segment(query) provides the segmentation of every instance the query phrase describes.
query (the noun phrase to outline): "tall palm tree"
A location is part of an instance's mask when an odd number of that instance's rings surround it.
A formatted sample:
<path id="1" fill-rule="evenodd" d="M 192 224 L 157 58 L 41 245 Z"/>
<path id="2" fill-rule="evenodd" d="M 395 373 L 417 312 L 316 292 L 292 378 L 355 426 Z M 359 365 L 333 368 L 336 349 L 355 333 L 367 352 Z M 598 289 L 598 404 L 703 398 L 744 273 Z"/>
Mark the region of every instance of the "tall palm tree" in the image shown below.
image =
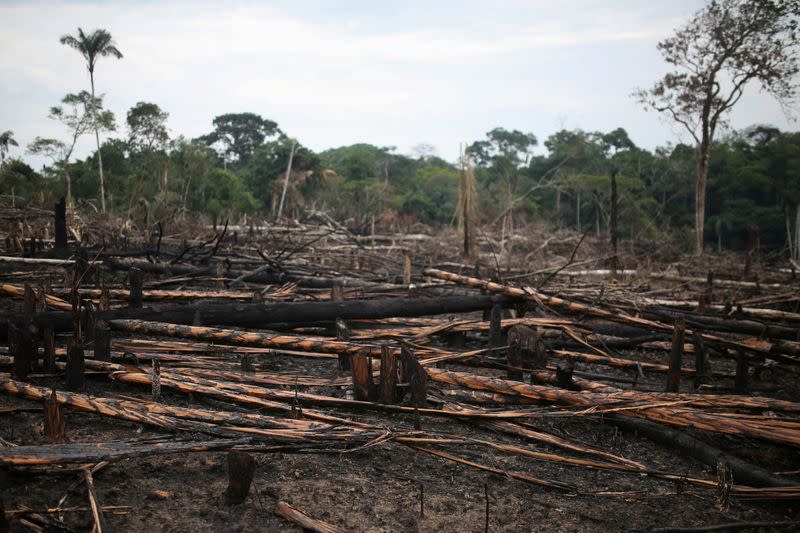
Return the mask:
<path id="1" fill-rule="evenodd" d="M 109 31 L 102 29 L 98 29 L 87 35 L 79 26 L 77 37 L 70 35 L 65 35 L 60 38 L 60 42 L 79 51 L 85 59 L 90 78 L 92 100 L 96 102 L 95 95 L 94 72 L 97 60 L 102 56 L 112 56 L 119 59 L 123 57 L 122 53 L 118 50 Z M 102 156 L 100 149 L 98 129 L 95 125 L 95 132 L 99 165 L 101 202 L 102 212 L 106 210 L 104 186 L 104 178 Z M 94 111 L 96 116 L 96 107 Z"/>
<path id="2" fill-rule="evenodd" d="M 8 151 L 10 146 L 18 146 L 17 141 L 13 139 L 13 133 L 11 130 L 7 130 L 7 131 L 0 133 L 0 165 L 4 162 L 5 156 Z"/>

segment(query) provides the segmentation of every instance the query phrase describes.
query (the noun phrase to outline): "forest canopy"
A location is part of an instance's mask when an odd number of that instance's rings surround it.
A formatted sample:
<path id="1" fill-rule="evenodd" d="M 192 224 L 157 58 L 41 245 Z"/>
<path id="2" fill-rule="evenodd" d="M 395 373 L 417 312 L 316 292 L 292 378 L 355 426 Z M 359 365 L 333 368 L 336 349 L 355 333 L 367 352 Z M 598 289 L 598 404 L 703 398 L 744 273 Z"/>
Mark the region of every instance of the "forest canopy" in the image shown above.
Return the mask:
<path id="1" fill-rule="evenodd" d="M 152 102 L 138 102 L 127 114 L 124 133 L 108 110 L 99 112 L 97 122 L 86 111 L 92 96 L 85 94 L 66 96 L 62 105 L 51 108 L 51 117 L 67 124 L 70 133 L 62 139 L 37 139 L 26 151 L 49 156 L 42 170 L 33 170 L 10 142 L 0 176 L 0 188 L 33 205 L 46 207 L 69 192 L 73 203 L 99 205 L 97 152 L 84 159 L 70 159 L 73 136 L 98 128 L 117 133 L 101 143 L 110 212 L 139 221 L 146 213 L 238 219 L 246 215 L 273 216 L 285 181 L 291 146 L 295 144 L 286 196 L 286 215 L 299 218 L 310 209 L 322 210 L 340 219 L 363 225 L 372 218 L 408 225 L 418 222 L 431 225 L 453 224 L 458 198 L 459 164 L 448 162 L 425 150 L 413 155 L 398 154 L 395 148 L 362 143 L 315 152 L 285 134 L 275 122 L 253 113 L 230 113 L 213 118 L 209 133 L 195 139 L 169 135 L 168 112 Z M 655 239 L 668 232 L 691 245 L 695 148 L 683 144 L 663 146 L 651 151 L 636 146 L 622 127 L 606 133 L 563 129 L 540 141 L 547 153 L 533 154 L 536 135 L 496 127 L 467 147 L 476 174 L 479 222 L 487 225 L 511 207 L 518 225 L 544 219 L 558 226 L 605 234 L 609 223 L 610 174 L 616 172 L 620 193 L 620 236 L 636 239 Z M 756 226 L 764 246 L 781 247 L 787 242 L 787 227 L 793 226 L 800 195 L 800 133 L 782 132 L 770 126 L 759 125 L 728 135 L 713 144 L 709 166 L 707 242 L 717 248 L 744 247 L 748 232 Z"/>

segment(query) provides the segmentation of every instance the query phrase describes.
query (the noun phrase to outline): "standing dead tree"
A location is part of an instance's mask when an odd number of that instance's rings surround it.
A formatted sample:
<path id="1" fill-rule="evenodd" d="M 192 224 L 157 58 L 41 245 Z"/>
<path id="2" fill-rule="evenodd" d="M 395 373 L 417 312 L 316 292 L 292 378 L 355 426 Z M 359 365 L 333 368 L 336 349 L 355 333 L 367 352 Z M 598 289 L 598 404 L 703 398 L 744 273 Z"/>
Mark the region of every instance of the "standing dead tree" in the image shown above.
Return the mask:
<path id="1" fill-rule="evenodd" d="M 477 192 L 476 189 L 476 181 L 473 168 L 466 151 L 461 158 L 461 168 L 459 176 L 459 196 L 457 212 L 457 217 L 460 229 L 463 231 L 463 251 L 464 257 L 468 259 L 473 256 L 475 247 L 475 222 Z"/>

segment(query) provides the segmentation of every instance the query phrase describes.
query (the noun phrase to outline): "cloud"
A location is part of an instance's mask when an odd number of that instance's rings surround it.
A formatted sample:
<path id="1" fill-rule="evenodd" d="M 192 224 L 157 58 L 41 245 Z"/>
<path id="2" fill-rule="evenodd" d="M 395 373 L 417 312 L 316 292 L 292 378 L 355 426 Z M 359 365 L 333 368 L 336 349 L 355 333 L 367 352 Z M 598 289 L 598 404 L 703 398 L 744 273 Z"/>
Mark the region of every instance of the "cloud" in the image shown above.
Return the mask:
<path id="1" fill-rule="evenodd" d="M 64 95 L 87 87 L 87 76 L 80 55 L 57 42 L 61 34 L 103 27 L 111 32 L 125 56 L 122 60 L 102 58 L 96 72 L 98 91 L 106 94 L 106 103 L 123 123 L 126 111 L 138 101 L 153 101 L 170 113 L 170 130 L 192 137 L 208 132 L 215 114 L 250 110 L 277 121 L 285 130 L 315 150 L 360 141 L 398 145 L 402 151 L 423 140 L 435 144 L 441 154 L 455 159 L 458 142 L 472 140 L 498 125 L 535 132 L 541 139 L 564 121 L 589 130 L 634 125 L 631 135 L 639 144 L 654 145 L 672 133 L 652 115 L 645 115 L 628 96 L 636 85 L 649 85 L 664 69 L 654 45 L 702 1 L 682 0 L 664 4 L 624 0 L 612 3 L 583 0 L 557 2 L 507 1 L 499 4 L 467 0 L 455 10 L 450 4 L 410 1 L 405 3 L 278 1 L 269 4 L 236 2 L 224 5 L 208 2 L 32 3 L 0 4 L 0 115 L 3 129 L 13 129 L 22 143 L 59 128 L 46 118 L 47 109 Z"/>

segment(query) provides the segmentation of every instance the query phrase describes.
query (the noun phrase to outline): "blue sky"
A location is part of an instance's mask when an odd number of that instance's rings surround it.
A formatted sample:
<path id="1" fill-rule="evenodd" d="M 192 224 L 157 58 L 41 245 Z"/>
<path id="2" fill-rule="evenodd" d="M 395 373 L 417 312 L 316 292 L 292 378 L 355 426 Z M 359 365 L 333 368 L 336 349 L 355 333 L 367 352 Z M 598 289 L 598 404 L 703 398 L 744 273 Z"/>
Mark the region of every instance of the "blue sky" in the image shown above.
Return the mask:
<path id="1" fill-rule="evenodd" d="M 121 60 L 101 58 L 96 71 L 97 90 L 105 94 L 106 107 L 115 112 L 122 136 L 125 112 L 139 101 L 153 101 L 169 113 L 170 132 L 193 137 L 209 132 L 214 115 L 250 110 L 277 122 L 283 130 L 315 150 L 361 142 L 396 146 L 401 153 L 411 153 L 417 143 L 431 143 L 442 158 L 456 160 L 459 143 L 474 141 L 496 126 L 532 132 L 541 140 L 561 128 L 605 131 L 624 126 L 636 143 L 649 148 L 688 139 L 682 131 L 653 113 L 645 112 L 629 95 L 638 87 L 648 87 L 667 70 L 655 46 L 704 4 L 700 0 L 645 1 L 613 0 L 415 2 L 281 0 L 273 2 L 0 2 L 0 130 L 12 129 L 20 145 L 11 155 L 23 155 L 23 149 L 36 135 L 63 138 L 66 131 L 46 115 L 64 94 L 88 88 L 88 76 L 78 53 L 58 43 L 60 35 L 101 27 L 110 31 L 125 57 Z M 733 128 L 768 122 L 784 129 L 796 129 L 773 100 L 752 86 L 730 117 Z M 94 140 L 86 136 L 77 155 L 86 155 Z M 42 162 L 26 157 L 37 167 Z"/>

